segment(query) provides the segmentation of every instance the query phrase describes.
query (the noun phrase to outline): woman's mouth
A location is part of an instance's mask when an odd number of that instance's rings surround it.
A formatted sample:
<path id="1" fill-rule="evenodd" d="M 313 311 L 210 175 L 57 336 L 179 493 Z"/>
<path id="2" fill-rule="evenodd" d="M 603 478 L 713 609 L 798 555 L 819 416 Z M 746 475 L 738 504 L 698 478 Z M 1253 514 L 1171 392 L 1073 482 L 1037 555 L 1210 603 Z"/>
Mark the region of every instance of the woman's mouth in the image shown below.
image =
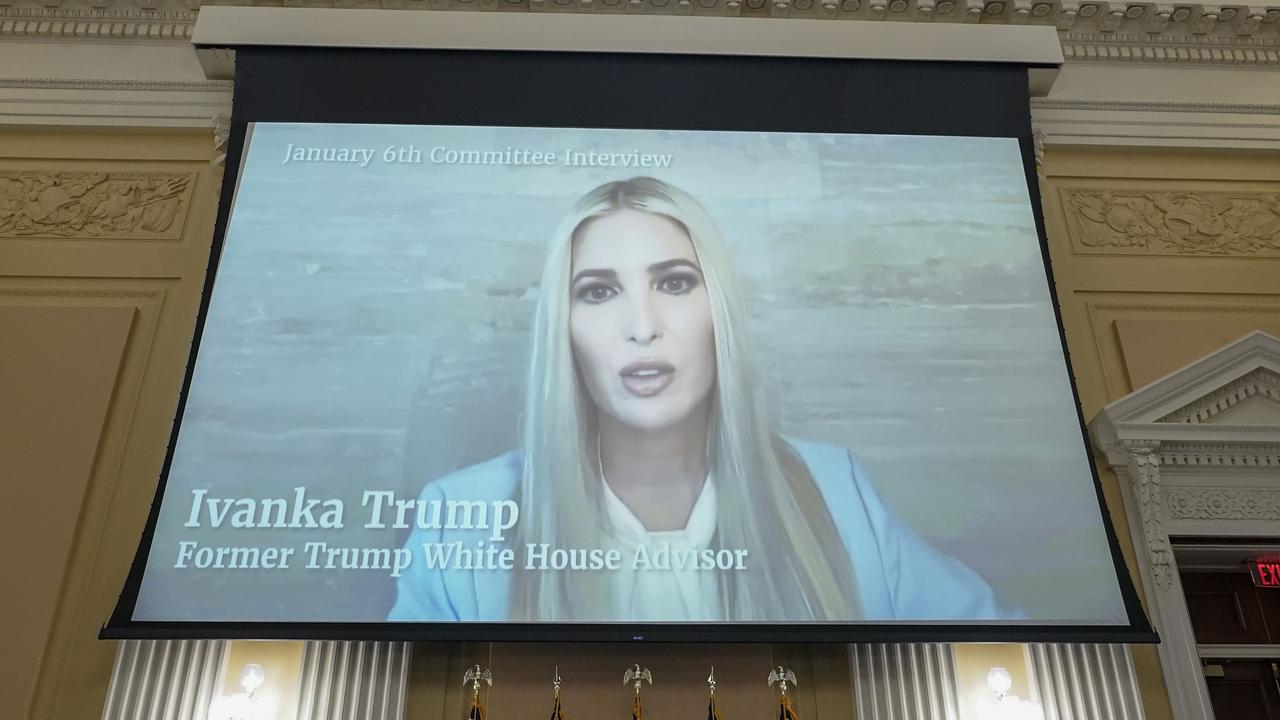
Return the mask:
<path id="1" fill-rule="evenodd" d="M 652 397 L 664 391 L 674 380 L 675 368 L 668 363 L 657 361 L 641 361 L 629 364 L 622 369 L 619 374 L 624 388 L 633 395 L 639 397 Z"/>

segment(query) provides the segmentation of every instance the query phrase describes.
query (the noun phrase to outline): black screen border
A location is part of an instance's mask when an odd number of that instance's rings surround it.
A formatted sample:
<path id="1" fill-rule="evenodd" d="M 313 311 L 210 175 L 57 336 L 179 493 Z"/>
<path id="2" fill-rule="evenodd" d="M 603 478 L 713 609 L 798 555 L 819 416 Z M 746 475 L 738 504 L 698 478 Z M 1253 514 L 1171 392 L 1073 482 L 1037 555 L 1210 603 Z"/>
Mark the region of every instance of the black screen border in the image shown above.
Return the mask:
<path id="1" fill-rule="evenodd" d="M 133 617 L 176 447 L 252 122 L 297 122 L 890 134 L 1016 138 L 1019 142 L 1046 277 L 1085 453 L 1091 448 L 1068 350 L 1049 253 L 1035 165 L 1027 81 L 1028 64 L 654 54 L 239 47 L 231 130 L 213 240 L 192 343 L 164 462 L 147 522 L 117 605 L 98 636 L 104 639 L 229 639 L 626 642 L 1038 642 L 1159 643 L 1144 613 L 1123 558 L 1095 462 L 1088 462 L 1129 625 L 1086 625 L 1017 623 L 626 623 L 320 622 L 137 621 Z M 430 67 L 433 73 L 423 92 L 406 97 L 404 80 Z M 477 92 L 475 88 L 499 88 L 505 92 Z"/>

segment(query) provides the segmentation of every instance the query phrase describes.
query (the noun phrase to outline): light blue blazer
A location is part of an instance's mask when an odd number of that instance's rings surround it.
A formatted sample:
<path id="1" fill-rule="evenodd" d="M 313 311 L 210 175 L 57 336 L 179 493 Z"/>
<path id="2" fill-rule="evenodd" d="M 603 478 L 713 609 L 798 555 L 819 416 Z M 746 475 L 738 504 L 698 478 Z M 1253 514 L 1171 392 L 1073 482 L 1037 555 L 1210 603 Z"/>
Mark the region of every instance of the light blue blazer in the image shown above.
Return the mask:
<path id="1" fill-rule="evenodd" d="M 938 551 L 886 509 L 862 467 L 845 448 L 787 438 L 807 467 L 826 502 L 853 564 L 863 616 L 854 621 L 986 621 L 1023 618 L 1024 614 L 1001 606 L 989 585 L 966 565 Z M 415 560 L 398 580 L 397 599 L 387 618 L 394 621 L 507 621 L 511 571 L 489 570 L 426 569 L 421 556 L 422 543 L 452 543 L 460 540 L 471 546 L 489 539 L 490 530 L 413 530 L 406 544 Z M 423 501 L 460 500 L 490 502 L 515 498 L 521 474 L 521 454 L 514 450 L 494 459 L 456 471 L 426 485 L 420 496 Z"/>

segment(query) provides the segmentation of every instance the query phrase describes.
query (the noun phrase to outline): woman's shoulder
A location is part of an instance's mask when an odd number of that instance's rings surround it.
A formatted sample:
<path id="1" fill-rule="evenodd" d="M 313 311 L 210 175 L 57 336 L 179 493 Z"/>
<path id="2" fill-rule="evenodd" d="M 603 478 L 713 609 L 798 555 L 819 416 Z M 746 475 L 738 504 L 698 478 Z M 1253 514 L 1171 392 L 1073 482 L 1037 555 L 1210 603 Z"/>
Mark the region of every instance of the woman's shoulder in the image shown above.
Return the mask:
<path id="1" fill-rule="evenodd" d="M 832 510 L 832 517 L 864 582 L 860 584 L 864 613 L 868 619 L 928 620 L 986 620 L 1024 617 L 1020 611 L 1001 606 L 988 582 L 963 563 L 938 550 L 905 523 L 881 500 L 875 484 L 861 466 L 856 455 L 847 448 L 788 437 L 786 441 L 808 466 L 812 478 Z M 935 592 L 941 586 L 946 592 Z"/>
<path id="2" fill-rule="evenodd" d="M 481 462 L 458 469 L 427 483 L 422 492 L 423 497 L 431 496 L 470 500 L 492 500 L 510 498 L 515 494 L 522 472 L 522 454 L 517 450 L 512 450 Z"/>
<path id="3" fill-rule="evenodd" d="M 865 474 L 855 454 L 845 447 L 812 440 L 783 436 L 787 444 L 806 465 L 815 483 L 826 493 L 845 486 L 852 490 L 854 485 L 866 482 Z"/>

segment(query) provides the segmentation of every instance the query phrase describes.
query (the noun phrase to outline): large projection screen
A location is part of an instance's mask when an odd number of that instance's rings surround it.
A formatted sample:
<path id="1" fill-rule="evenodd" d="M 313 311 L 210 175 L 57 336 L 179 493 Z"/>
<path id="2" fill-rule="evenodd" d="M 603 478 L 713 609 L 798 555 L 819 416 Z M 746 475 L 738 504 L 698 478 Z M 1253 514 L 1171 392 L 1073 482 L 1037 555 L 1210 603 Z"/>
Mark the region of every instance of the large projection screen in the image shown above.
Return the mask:
<path id="1" fill-rule="evenodd" d="M 1028 164 L 1026 126 L 934 117 L 898 123 L 879 109 L 793 121 L 780 109 L 744 120 L 729 101 L 716 113 L 694 102 L 688 73 L 659 107 L 662 86 L 636 83 L 620 109 L 587 81 L 535 104 L 486 110 L 479 87 L 461 112 L 444 88 L 431 104 L 397 116 L 378 103 L 252 111 L 255 84 L 237 90 L 238 121 L 204 306 L 158 500 L 119 606 L 107 636 L 382 637 L 521 639 L 1151 639 L 1102 508 L 1064 349 Z M 897 79 L 929 71 L 928 64 L 813 62 L 798 67 L 776 59 L 748 69 L 812 78 L 817 99 L 824 74 Z M 380 56 L 442 69 L 462 58 L 481 71 L 547 61 L 548 55 L 413 53 Z M 240 60 L 253 72 L 327 60 L 293 51 Z M 639 76 L 649 59 L 593 57 Z M 685 59 L 696 88 L 713 59 Z M 1007 79 L 1008 67 L 973 71 Z M 954 82 L 955 66 L 931 66 Z"/>

